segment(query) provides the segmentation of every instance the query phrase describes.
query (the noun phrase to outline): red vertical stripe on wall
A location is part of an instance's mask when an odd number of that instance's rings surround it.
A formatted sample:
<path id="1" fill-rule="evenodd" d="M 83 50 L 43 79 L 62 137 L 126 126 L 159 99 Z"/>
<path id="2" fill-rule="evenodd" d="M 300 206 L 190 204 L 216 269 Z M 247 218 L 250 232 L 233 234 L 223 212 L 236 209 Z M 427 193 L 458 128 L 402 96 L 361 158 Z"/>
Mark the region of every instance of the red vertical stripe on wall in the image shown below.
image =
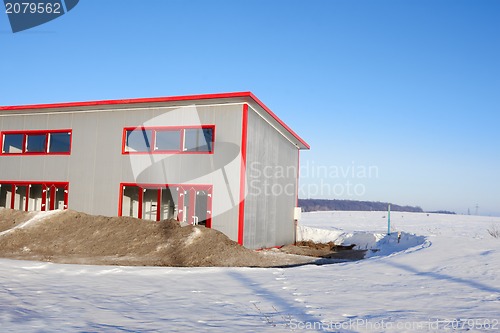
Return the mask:
<path id="1" fill-rule="evenodd" d="M 158 188 L 157 193 L 157 208 L 156 217 L 156 221 L 160 221 L 161 217 L 161 210 L 163 209 L 162 204 L 161 188 Z"/>
<path id="2" fill-rule="evenodd" d="M 241 155 L 240 183 L 239 213 L 238 230 L 238 243 L 243 246 L 244 226 L 244 218 L 245 198 L 246 170 L 246 159 L 247 141 L 248 119 L 248 105 L 244 103 L 243 107 L 242 120 L 242 132 Z"/>
<path id="3" fill-rule="evenodd" d="M 120 189 L 118 205 L 118 216 L 121 217 L 122 215 L 123 199 L 123 195 L 125 187 L 123 184 L 120 184 Z"/>
<path id="4" fill-rule="evenodd" d="M 143 217 L 143 200 L 144 190 L 142 187 L 138 187 L 138 214 L 137 218 L 142 219 Z"/>
<path id="5" fill-rule="evenodd" d="M 212 226 L 212 203 L 213 187 L 208 188 L 207 206 L 206 223 L 206 227 L 209 228 L 213 227 Z"/>

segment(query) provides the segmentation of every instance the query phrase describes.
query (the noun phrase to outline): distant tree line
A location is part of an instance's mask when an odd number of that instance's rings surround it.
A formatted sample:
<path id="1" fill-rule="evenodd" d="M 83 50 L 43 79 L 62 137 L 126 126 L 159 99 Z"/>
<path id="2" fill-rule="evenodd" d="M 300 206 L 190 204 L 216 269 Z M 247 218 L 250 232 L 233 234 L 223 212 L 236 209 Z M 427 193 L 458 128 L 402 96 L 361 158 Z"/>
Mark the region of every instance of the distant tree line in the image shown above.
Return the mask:
<path id="1" fill-rule="evenodd" d="M 455 215 L 456 213 L 456 212 L 444 210 L 440 210 L 436 211 L 430 211 L 426 213 L 444 214 L 448 214 Z"/>
<path id="2" fill-rule="evenodd" d="M 326 199 L 299 199 L 299 205 L 304 212 L 317 211 L 335 211 L 333 210 L 342 211 L 387 211 L 389 203 L 383 202 L 359 201 L 350 200 Z M 410 212 L 424 212 L 421 207 L 415 206 L 403 206 L 391 204 L 391 211 Z"/>

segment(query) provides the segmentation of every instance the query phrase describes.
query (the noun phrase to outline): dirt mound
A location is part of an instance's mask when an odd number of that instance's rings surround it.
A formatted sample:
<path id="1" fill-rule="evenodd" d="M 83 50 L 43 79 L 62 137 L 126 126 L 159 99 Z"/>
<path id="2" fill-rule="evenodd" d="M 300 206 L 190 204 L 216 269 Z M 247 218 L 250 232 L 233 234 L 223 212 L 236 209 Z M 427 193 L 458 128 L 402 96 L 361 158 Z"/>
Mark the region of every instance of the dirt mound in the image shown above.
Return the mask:
<path id="1" fill-rule="evenodd" d="M 177 221 L 168 221 L 154 222 L 127 217 L 115 217 L 93 216 L 70 210 L 66 210 L 52 215 L 22 228 L 17 228 L 0 236 L 0 256 L 19 259 L 40 260 L 66 263 L 135 265 L 160 266 L 246 266 L 267 267 L 303 263 L 312 260 L 307 258 L 278 253 L 257 252 L 244 248 L 220 232 L 200 226 L 191 226 L 181 227 Z M 0 213 L 0 228 L 8 229 L 25 221 L 35 214 L 3 209 Z"/>
<path id="2" fill-rule="evenodd" d="M 323 243 L 317 243 L 310 241 L 302 241 L 295 244 L 297 245 L 288 245 L 281 248 L 281 251 L 286 253 L 298 255 L 315 257 L 328 259 L 347 260 L 351 261 L 354 260 L 360 260 L 364 258 L 366 250 L 353 250 L 355 244 L 346 246 L 344 245 L 337 245 L 333 242 Z"/>
<path id="3" fill-rule="evenodd" d="M 31 212 L 26 212 L 18 211 L 10 209 L 2 208 L 0 206 L 0 232 L 2 232 L 17 226 L 26 221 L 37 213 Z"/>

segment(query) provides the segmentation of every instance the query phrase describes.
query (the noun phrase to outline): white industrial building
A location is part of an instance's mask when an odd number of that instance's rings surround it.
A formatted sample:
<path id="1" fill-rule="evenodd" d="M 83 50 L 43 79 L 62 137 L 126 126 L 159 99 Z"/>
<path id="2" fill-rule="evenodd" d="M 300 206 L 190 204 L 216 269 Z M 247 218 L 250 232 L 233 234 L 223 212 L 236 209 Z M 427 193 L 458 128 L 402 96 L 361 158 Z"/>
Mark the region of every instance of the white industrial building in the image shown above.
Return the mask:
<path id="1" fill-rule="evenodd" d="M 254 249 L 284 245 L 294 242 L 299 168 L 299 151 L 310 147 L 268 108 L 250 92 L 202 95 L 0 107 L 0 207 L 29 211 L 36 210 L 71 209 L 91 214 L 111 216 L 131 216 L 158 221 L 169 218 L 217 229 L 242 245 Z"/>

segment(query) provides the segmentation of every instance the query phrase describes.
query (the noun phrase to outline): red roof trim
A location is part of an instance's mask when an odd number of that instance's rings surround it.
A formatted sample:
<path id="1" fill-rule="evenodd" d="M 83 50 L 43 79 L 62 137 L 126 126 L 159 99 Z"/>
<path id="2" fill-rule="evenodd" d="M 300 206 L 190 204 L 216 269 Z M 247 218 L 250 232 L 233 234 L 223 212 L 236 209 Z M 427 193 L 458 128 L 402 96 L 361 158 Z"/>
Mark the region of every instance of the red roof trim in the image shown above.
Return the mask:
<path id="1" fill-rule="evenodd" d="M 196 100 L 216 99 L 235 98 L 250 98 L 266 111 L 274 119 L 308 149 L 311 147 L 279 118 L 263 103 L 254 95 L 250 92 L 234 92 L 232 93 L 206 94 L 168 97 L 144 98 L 129 99 L 107 100 L 80 102 L 70 102 L 47 104 L 21 105 L 15 106 L 0 106 L 0 111 L 10 111 L 36 109 L 62 108 L 77 107 L 108 105 L 133 104 L 170 102 Z"/>
<path id="2" fill-rule="evenodd" d="M 310 145 L 306 142 L 297 134 L 289 127 L 273 112 L 262 102 L 254 95 L 250 92 L 249 93 L 248 92 L 249 96 L 250 97 L 260 106 L 268 113 L 282 126 L 289 132 L 299 141 L 308 149 L 310 149 Z"/>

